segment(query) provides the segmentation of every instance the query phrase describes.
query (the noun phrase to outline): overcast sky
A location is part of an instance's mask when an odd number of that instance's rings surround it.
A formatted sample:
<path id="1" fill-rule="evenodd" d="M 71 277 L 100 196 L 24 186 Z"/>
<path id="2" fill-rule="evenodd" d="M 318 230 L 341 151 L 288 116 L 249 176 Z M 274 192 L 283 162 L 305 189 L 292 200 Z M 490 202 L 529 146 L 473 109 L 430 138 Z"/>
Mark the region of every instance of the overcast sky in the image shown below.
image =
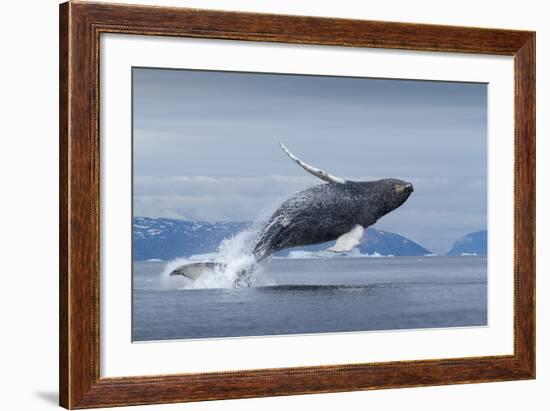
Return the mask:
<path id="1" fill-rule="evenodd" d="M 159 217 L 208 221 L 252 221 L 266 216 L 292 193 L 322 182 L 304 171 L 288 159 L 278 146 L 279 141 L 304 160 L 337 176 L 352 180 L 365 180 L 389 177 L 404 179 L 414 184 L 415 192 L 403 206 L 381 219 L 374 228 L 400 233 L 439 254 L 448 251 L 455 240 L 467 233 L 486 228 L 487 89 L 485 84 L 289 75 L 133 68 L 133 84 L 134 216 Z"/>

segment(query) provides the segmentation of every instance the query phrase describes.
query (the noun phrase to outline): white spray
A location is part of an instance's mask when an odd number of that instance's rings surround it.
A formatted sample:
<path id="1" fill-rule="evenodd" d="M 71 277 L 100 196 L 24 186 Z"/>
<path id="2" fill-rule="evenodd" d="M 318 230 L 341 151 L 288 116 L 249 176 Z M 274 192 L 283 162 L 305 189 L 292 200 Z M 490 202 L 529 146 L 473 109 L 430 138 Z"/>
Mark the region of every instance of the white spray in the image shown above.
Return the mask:
<path id="1" fill-rule="evenodd" d="M 273 281 L 265 270 L 269 262 L 264 260 L 261 264 L 257 263 L 251 251 L 257 238 L 259 230 L 263 225 L 261 217 L 253 226 L 229 238 L 223 240 L 215 253 L 203 254 L 186 257 L 177 258 L 167 263 L 162 274 L 162 284 L 165 289 L 194 289 L 217 288 L 240 288 L 273 285 Z M 208 261 L 219 263 L 208 275 L 202 275 L 194 281 L 180 275 L 170 276 L 172 271 L 181 266 L 190 263 Z M 272 206 L 261 211 L 262 218 L 272 213 Z"/>

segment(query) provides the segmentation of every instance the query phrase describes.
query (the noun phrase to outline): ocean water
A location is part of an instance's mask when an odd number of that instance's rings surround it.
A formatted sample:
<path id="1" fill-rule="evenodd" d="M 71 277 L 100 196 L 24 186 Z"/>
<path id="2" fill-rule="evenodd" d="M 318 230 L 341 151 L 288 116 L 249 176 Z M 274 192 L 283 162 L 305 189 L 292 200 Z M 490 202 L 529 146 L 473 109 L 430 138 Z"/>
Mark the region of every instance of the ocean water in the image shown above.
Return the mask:
<path id="1" fill-rule="evenodd" d="M 231 288 L 187 289 L 167 283 L 165 273 L 166 262 L 135 262 L 133 276 L 133 317 L 132 332 L 134 341 L 320 333 L 450 327 L 482 326 L 487 324 L 487 257 L 475 256 L 451 257 L 427 257 L 343 258 L 272 259 L 262 266 L 260 286 L 235 289 Z"/>

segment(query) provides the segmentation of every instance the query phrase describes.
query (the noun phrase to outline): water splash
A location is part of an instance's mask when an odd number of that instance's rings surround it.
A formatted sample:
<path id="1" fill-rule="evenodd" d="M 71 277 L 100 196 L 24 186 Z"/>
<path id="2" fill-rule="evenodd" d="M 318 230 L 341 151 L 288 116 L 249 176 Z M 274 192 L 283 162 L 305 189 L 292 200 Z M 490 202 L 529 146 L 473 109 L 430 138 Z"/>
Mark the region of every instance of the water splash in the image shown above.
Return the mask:
<path id="1" fill-rule="evenodd" d="M 258 231 L 256 227 L 252 227 L 222 241 L 216 253 L 196 255 L 186 258 L 177 258 L 167 263 L 162 274 L 162 284 L 165 289 L 194 289 L 217 288 L 241 288 L 270 285 L 274 284 L 266 272 L 266 263 L 258 264 L 251 252 L 257 237 Z M 181 275 L 169 276 L 172 271 L 182 265 L 198 261 L 203 262 L 209 261 L 219 263 L 215 268 L 195 280 L 191 280 Z"/>
<path id="2" fill-rule="evenodd" d="M 276 285 L 266 270 L 270 262 L 264 259 L 261 264 L 257 263 L 252 253 L 259 234 L 274 211 L 279 206 L 281 198 L 277 198 L 272 204 L 267 205 L 260 210 L 253 224 L 248 228 L 231 237 L 224 239 L 218 247 L 218 252 L 178 258 L 168 262 L 162 273 L 162 287 L 166 289 L 240 288 Z M 202 276 L 195 280 L 191 280 L 181 275 L 169 276 L 172 271 L 180 266 L 194 262 L 216 262 L 220 265 L 207 275 Z"/>

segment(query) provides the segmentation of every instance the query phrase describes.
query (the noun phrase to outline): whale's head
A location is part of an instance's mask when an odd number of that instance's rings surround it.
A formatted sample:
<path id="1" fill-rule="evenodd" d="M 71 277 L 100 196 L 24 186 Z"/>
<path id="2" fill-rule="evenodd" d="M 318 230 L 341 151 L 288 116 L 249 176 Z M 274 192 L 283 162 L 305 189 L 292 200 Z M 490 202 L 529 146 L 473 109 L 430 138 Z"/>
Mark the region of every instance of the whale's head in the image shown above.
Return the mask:
<path id="1" fill-rule="evenodd" d="M 385 209 L 384 214 L 394 210 L 402 205 L 407 200 L 414 190 L 412 183 L 398 179 L 390 178 L 377 181 L 378 190 Z"/>
<path id="2" fill-rule="evenodd" d="M 409 182 L 393 178 L 388 178 L 375 181 L 351 181 L 333 175 L 322 169 L 318 168 L 306 163 L 288 150 L 284 144 L 280 143 L 281 148 L 290 158 L 306 171 L 328 183 L 342 187 L 344 191 L 350 192 L 354 198 L 360 199 L 363 212 L 361 224 L 367 226 L 373 224 L 376 220 L 399 207 L 407 200 L 414 190 L 413 185 Z"/>
<path id="3" fill-rule="evenodd" d="M 413 193 L 414 189 L 413 185 L 409 182 L 393 178 L 387 178 L 381 180 L 365 182 L 357 182 L 351 184 L 356 184 L 361 187 L 368 213 L 377 219 L 400 207 L 409 197 Z"/>

